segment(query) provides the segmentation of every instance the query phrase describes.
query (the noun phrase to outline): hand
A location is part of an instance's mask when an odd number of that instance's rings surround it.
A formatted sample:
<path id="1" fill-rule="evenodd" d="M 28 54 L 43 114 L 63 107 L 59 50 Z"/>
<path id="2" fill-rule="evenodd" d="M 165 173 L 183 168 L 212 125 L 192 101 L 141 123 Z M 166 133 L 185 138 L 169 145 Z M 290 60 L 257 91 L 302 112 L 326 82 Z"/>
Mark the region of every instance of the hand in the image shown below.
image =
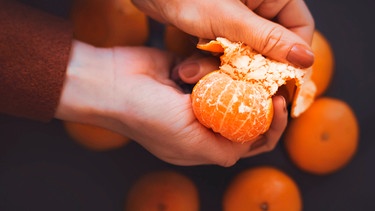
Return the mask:
<path id="1" fill-rule="evenodd" d="M 137 7 L 153 18 L 164 23 L 171 24 L 190 34 L 200 38 L 213 39 L 217 37 L 224 37 L 234 41 L 241 41 L 249 45 L 262 54 L 282 62 L 288 62 L 301 67 L 306 68 L 312 65 L 314 58 L 309 45 L 312 39 L 314 28 L 314 21 L 308 9 L 303 0 L 278 0 L 274 1 L 266 0 L 221 0 L 219 4 L 217 0 L 131 0 Z"/>
<path id="2" fill-rule="evenodd" d="M 75 40 L 73 44 L 71 57 L 61 99 L 55 116 L 60 119 L 92 124 L 116 131 L 136 141 L 160 159 L 173 164 L 182 165 L 215 164 L 226 166 L 230 166 L 237 162 L 240 158 L 249 156 L 272 149 L 284 130 L 286 123 L 287 115 L 284 110 L 285 104 L 281 98 L 276 98 L 274 102 L 275 108 L 275 118 L 269 132 L 261 138 L 266 144 L 252 150 L 249 143 L 241 144 L 232 142 L 206 128 L 196 120 L 191 107 L 190 95 L 182 92 L 170 77 L 170 72 L 176 61 L 174 57 L 161 50 L 144 47 L 120 47 L 103 49 L 94 47 Z M 210 66 L 214 64 L 203 59 L 198 61 L 202 68 L 198 71 L 202 75 L 216 67 Z"/>

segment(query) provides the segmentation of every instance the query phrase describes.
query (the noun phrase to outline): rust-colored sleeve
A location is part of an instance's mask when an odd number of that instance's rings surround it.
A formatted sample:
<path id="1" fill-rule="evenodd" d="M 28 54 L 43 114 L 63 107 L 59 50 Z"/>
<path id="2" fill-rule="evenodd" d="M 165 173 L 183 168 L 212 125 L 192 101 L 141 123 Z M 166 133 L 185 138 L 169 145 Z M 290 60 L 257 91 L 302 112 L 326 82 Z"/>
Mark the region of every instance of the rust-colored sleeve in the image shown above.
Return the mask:
<path id="1" fill-rule="evenodd" d="M 14 1 L 0 0 L 0 113 L 43 121 L 48 121 L 53 118 L 60 96 L 63 85 L 72 39 L 72 29 L 68 21 Z"/>

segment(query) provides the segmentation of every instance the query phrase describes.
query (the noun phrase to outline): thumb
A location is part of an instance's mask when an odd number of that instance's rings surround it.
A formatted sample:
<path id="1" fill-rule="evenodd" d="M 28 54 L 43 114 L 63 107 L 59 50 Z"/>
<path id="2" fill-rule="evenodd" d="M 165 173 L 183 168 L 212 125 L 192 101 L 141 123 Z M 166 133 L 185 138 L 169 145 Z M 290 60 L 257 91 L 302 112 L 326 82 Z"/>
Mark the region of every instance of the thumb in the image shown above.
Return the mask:
<path id="1" fill-rule="evenodd" d="M 191 57 L 180 63 L 176 70 L 177 72 L 178 70 L 178 76 L 184 83 L 193 84 L 197 83 L 202 77 L 215 70 L 218 70 L 219 64 L 220 66 L 220 62 L 217 57 L 209 56 L 205 56 L 198 54 L 194 55 L 191 56 Z"/>
<path id="2" fill-rule="evenodd" d="M 276 60 L 293 64 L 302 68 L 306 68 L 311 66 L 314 61 L 314 55 L 310 47 L 300 36 L 278 24 L 262 18 L 254 14 L 250 14 L 253 16 L 253 21 L 247 21 L 245 24 L 251 29 L 250 32 L 251 32 L 246 40 L 250 43 L 250 46 L 260 53 Z"/>
<path id="3" fill-rule="evenodd" d="M 235 9 L 237 13 L 229 18 L 224 18 L 220 20 L 220 24 L 217 24 L 218 21 L 211 20 L 212 26 L 212 30 L 216 37 L 221 36 L 233 41 L 241 41 L 250 46 L 258 52 L 266 56 L 281 62 L 290 63 L 299 67 L 306 68 L 312 65 L 314 61 L 314 56 L 309 44 L 298 35 L 292 31 L 279 24 L 262 17 L 250 10 L 244 5 L 240 4 Z M 228 10 L 227 8 L 220 8 L 223 10 Z M 230 11 L 223 11 L 229 14 Z M 227 26 L 224 28 L 219 26 Z"/>

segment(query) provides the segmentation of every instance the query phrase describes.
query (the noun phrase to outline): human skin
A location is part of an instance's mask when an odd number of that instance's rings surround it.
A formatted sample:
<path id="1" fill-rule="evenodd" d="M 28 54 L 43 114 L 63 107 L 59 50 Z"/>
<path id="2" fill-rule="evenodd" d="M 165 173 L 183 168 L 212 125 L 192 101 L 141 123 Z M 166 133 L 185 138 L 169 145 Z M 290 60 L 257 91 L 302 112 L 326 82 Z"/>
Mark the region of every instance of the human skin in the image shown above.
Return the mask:
<path id="1" fill-rule="evenodd" d="M 173 0 L 131 0 L 135 5 L 147 14 L 157 20 L 164 23 L 173 25 L 194 36 L 207 39 L 214 39 L 217 37 L 224 37 L 232 41 L 240 41 L 245 43 L 264 55 L 279 61 L 293 64 L 305 68 L 311 66 L 314 60 L 314 57 L 310 47 L 315 25 L 312 15 L 303 0 L 221 0 L 219 4 L 217 0 L 191 0 L 187 1 Z"/>
<path id="2" fill-rule="evenodd" d="M 176 61 L 174 56 L 166 52 L 154 48 L 142 47 L 129 47 L 99 48 L 74 40 L 70 60 L 62 94 L 56 114 L 56 118 L 70 121 L 74 121 L 97 125 L 120 133 L 134 140 L 160 159 L 176 165 L 190 165 L 213 164 L 224 166 L 234 165 L 241 158 L 251 156 L 272 149 L 284 130 L 287 122 L 287 114 L 283 97 L 274 98 L 275 113 L 273 122 L 269 131 L 259 138 L 261 145 L 252 148 L 250 143 L 235 143 L 230 141 L 200 124 L 194 115 L 191 106 L 190 94 L 184 93 L 170 77 L 170 72 Z M 206 62 L 206 58 L 200 58 L 195 61 L 200 63 L 202 69 L 199 74 L 203 76 L 216 67 L 212 62 Z"/>
<path id="3" fill-rule="evenodd" d="M 184 61 L 180 61 L 169 53 L 156 49 L 140 47 L 97 48 L 74 40 L 61 100 L 56 113 L 56 118 L 93 124 L 116 131 L 133 139 L 159 158 L 167 162 L 179 165 L 217 164 L 223 166 L 232 166 L 240 159 L 272 150 L 276 145 L 286 127 L 288 117 L 285 100 L 280 96 L 273 97 L 274 117 L 269 130 L 255 141 L 241 144 L 232 142 L 206 128 L 198 122 L 193 113 L 189 94 L 182 92 L 176 83 L 176 79 L 192 84 L 211 71 L 217 69 L 218 63 L 211 58 L 194 56 Z M 211 39 L 221 36 L 234 41 L 243 41 L 261 53 L 277 60 L 290 63 L 302 67 L 310 67 L 313 62 L 313 55 L 309 47 L 314 29 L 314 22 L 303 0 L 253 1 L 222 0 L 219 5 L 215 0 L 202 1 L 198 0 L 183 1 L 173 0 L 132 0 L 135 5 L 152 17 L 164 23 L 174 25 L 195 37 Z"/>

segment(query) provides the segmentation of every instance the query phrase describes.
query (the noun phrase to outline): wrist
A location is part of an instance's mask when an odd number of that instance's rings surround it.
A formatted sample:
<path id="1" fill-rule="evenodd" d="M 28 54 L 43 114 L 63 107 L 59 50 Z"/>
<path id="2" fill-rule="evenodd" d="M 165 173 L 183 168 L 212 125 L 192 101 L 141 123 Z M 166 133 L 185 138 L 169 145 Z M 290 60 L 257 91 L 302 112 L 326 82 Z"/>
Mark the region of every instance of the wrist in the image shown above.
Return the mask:
<path id="1" fill-rule="evenodd" d="M 111 73 L 114 67 L 113 60 L 113 51 L 109 48 L 97 48 L 88 44 L 78 41 L 73 41 L 70 59 L 67 66 L 67 70 L 59 104 L 55 113 L 55 117 L 62 120 L 75 121 L 85 123 L 96 124 L 109 110 L 107 107 L 110 93 L 106 93 L 106 89 L 102 88 L 109 85 L 108 81 L 111 77 Z"/>

